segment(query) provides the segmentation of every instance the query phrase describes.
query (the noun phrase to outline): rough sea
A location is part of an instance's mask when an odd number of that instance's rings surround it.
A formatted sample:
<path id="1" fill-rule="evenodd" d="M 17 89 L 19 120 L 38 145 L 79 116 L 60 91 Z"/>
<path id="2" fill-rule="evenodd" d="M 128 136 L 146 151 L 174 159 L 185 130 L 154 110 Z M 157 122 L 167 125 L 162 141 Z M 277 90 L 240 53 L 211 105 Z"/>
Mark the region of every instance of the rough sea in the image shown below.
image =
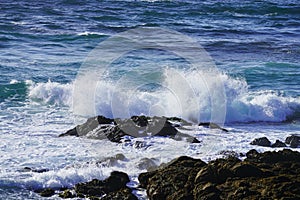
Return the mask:
<path id="1" fill-rule="evenodd" d="M 16 1 L 0 0 L 0 185 L 0 199 L 43 199 L 32 191 L 37 189 L 71 187 L 78 183 L 96 178 L 101 179 L 108 177 L 111 171 L 116 170 L 128 173 L 131 179 L 130 186 L 136 186 L 138 174 L 146 171 L 140 163 L 147 158 L 151 159 L 158 165 L 169 161 L 181 155 L 187 155 L 207 161 L 220 157 L 228 150 L 243 154 L 255 147 L 258 151 L 277 150 L 281 148 L 256 147 L 249 144 L 254 138 L 266 136 L 273 142 L 278 139 L 282 141 L 291 134 L 300 134 L 300 2 L 296 0 L 239 1 L 235 0 L 215 1 L 185 1 L 173 0 L 165 1 L 147 0 L 98 1 L 94 0 L 84 1 L 74 0 Z M 140 148 L 128 143 L 117 144 L 109 141 L 70 137 L 61 138 L 57 136 L 94 115 L 103 115 L 107 117 L 124 117 L 134 115 L 144 115 L 175 116 L 183 118 L 196 124 L 185 128 L 184 133 L 196 136 L 202 143 L 194 144 L 161 137 L 137 138 L 133 141 L 143 141 L 147 148 Z M 163 48 L 138 48 L 118 55 L 101 74 L 90 74 L 93 82 L 97 76 L 92 101 L 84 92 L 90 90 L 89 77 L 86 83 L 78 80 L 95 49 L 103 53 L 103 43 L 115 37 L 113 44 L 108 49 L 112 52 L 117 52 L 127 45 L 126 41 L 117 39 L 116 35 L 130 32 L 135 37 L 144 37 L 131 30 L 142 30 L 153 38 L 160 40 L 163 36 L 170 40 L 170 44 L 176 43 L 172 36 L 152 30 L 164 30 L 188 38 L 204 50 L 213 63 L 215 71 L 203 67 L 193 68 L 185 58 Z M 216 115 L 221 125 L 228 129 L 228 133 L 197 126 L 199 121 L 214 121 L 212 115 Z M 126 159 L 104 164 L 100 166 L 94 163 L 117 155 L 122 153 Z M 43 173 L 25 171 L 25 167 L 36 169 L 48 169 Z M 133 190 L 140 199 L 145 199 L 145 191 Z M 213 108 L 218 100 L 223 104 L 220 111 Z M 102 61 L 106 59 L 107 54 L 96 54 Z M 222 99 L 213 100 L 215 94 L 222 94 Z M 176 52 L 184 51 L 185 43 Z M 59 199 L 58 195 L 48 199 Z M 124 107 L 123 98 L 127 102 Z"/>

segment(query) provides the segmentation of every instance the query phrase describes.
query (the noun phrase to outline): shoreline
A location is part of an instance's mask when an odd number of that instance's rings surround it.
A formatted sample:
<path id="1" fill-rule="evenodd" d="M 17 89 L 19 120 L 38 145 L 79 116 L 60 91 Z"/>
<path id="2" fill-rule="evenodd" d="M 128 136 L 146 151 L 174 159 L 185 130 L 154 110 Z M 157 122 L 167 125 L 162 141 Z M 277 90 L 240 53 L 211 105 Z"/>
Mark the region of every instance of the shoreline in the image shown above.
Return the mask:
<path id="1" fill-rule="evenodd" d="M 174 159 L 169 163 L 158 166 L 153 165 L 145 172 L 138 175 L 138 179 L 139 183 L 137 187 L 128 187 L 127 185 L 130 181 L 129 177 L 126 173 L 122 172 L 113 171 L 109 177 L 103 180 L 99 180 L 95 179 L 87 182 L 78 183 L 72 188 L 59 188 L 59 190 L 48 188 L 36 191 L 39 195 L 47 197 L 57 195 L 62 198 L 77 198 L 104 199 L 130 199 L 134 200 L 139 198 L 133 194 L 141 190 L 147 193 L 147 198 L 152 199 L 233 199 L 249 198 L 251 199 L 272 198 L 296 198 L 300 197 L 300 179 L 300 152 L 285 149 L 278 151 L 267 151 L 259 154 L 255 149 L 248 151 L 244 160 L 239 160 L 241 154 L 229 150 L 224 151 L 224 158 L 220 158 L 207 162 L 187 156 L 181 156 Z M 201 143 L 197 139 L 180 132 L 184 125 L 191 125 L 190 123 L 182 119 L 175 117 L 168 118 L 164 117 L 156 117 L 134 116 L 129 119 L 111 119 L 101 116 L 97 116 L 88 119 L 84 124 L 79 125 L 60 135 L 60 137 L 69 136 L 85 137 L 93 139 L 107 139 L 115 143 L 129 142 L 121 138 L 127 135 L 131 137 L 149 137 L 146 133 L 157 126 L 161 129 L 155 134 L 150 137 L 168 137 L 179 141 L 191 143 Z M 287 138 L 286 143 L 276 141 L 273 145 L 267 138 L 254 138 L 252 145 L 272 147 L 288 147 L 287 145 L 297 148 L 299 143 L 292 145 L 291 138 Z M 220 133 L 229 131 L 212 123 L 200 123 L 197 125 L 212 129 L 217 129 Z M 135 131 L 136 133 L 128 135 L 126 131 Z M 295 141 L 300 143 L 300 137 L 296 136 Z M 289 188 L 284 191 L 276 190 L 279 188 Z M 265 186 L 257 186 L 256 182 Z M 110 182 L 115 179 L 120 181 Z M 271 185 L 275 182 L 276 187 Z"/>

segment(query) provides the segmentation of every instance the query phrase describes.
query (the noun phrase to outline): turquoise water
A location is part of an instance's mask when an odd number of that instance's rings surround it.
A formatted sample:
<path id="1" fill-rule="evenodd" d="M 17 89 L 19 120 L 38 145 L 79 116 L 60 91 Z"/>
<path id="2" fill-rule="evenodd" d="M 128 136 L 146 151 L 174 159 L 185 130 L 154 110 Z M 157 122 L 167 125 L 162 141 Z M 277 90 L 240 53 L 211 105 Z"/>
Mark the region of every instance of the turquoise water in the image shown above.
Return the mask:
<path id="1" fill-rule="evenodd" d="M 132 181 L 140 171 L 129 163 L 125 163 L 109 168 L 95 169 L 93 165 L 84 170 L 83 163 L 121 152 L 135 163 L 142 157 L 158 157 L 161 163 L 182 154 L 196 156 L 208 160 L 217 156 L 222 148 L 244 152 L 252 147 L 247 144 L 255 137 L 262 136 L 283 140 L 290 133 L 300 133 L 300 5 L 299 1 L 278 1 L 274 0 L 262 1 L 204 1 L 89 1 L 63 0 L 38 2 L 34 1 L 16 1 L 12 2 L 3 0 L 0 4 L 0 134 L 1 139 L 0 148 L 0 199 L 39 199 L 28 188 L 71 186 L 78 182 L 96 178 L 104 178 L 115 168 L 130 173 Z M 208 52 L 214 62 L 223 85 L 226 99 L 225 125 L 231 130 L 232 134 L 219 136 L 222 143 L 219 148 L 197 147 L 182 143 L 178 144 L 168 140 L 157 139 L 146 141 L 155 143 L 154 148 L 141 154 L 138 150 L 125 146 L 112 145 L 108 142 L 69 138 L 59 140 L 56 136 L 77 124 L 73 110 L 74 86 L 77 75 L 90 52 L 103 42 L 116 34 L 140 27 L 153 27 L 176 31 L 191 38 Z M 124 91 L 118 90 L 118 80 L 125 76 L 132 82 L 140 86 L 133 91 L 127 110 L 129 114 L 165 115 L 182 117 L 192 121 L 210 121 L 211 107 L 210 96 L 215 83 L 213 76 L 205 86 L 196 74 L 205 76 L 205 70 L 191 71 L 188 62 L 179 56 L 161 49 L 140 49 L 124 55 L 113 62 L 105 77 L 100 78 L 96 85 L 95 114 L 116 117 L 111 107 L 112 94 L 123 95 Z M 27 166 L 37 168 L 49 168 L 50 172 L 38 175 L 20 170 Z M 193 96 L 177 82 L 176 73 L 184 78 L 194 91 Z M 179 102 L 174 96 L 174 87 L 188 97 L 186 102 Z M 195 134 L 201 138 L 205 137 L 204 130 L 193 127 L 191 134 Z M 162 149 L 167 153 L 156 154 Z M 156 83 L 143 85 L 146 81 Z M 82 115 L 81 120 L 89 116 Z M 169 87 L 164 89 L 160 84 Z M 118 49 L 118 44 L 112 48 Z M 214 87 L 215 92 L 221 92 Z M 173 144 L 179 148 L 173 149 Z M 140 198 L 145 198 L 141 193 Z M 99 144 L 102 148 L 96 148 Z"/>

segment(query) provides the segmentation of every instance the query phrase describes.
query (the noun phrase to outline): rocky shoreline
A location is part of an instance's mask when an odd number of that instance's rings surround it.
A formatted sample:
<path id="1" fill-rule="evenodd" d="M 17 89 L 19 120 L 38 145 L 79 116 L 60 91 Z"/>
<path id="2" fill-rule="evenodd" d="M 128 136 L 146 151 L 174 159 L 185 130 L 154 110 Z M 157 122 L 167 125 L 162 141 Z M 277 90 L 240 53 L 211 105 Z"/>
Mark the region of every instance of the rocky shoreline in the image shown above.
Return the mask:
<path id="1" fill-rule="evenodd" d="M 246 153 L 246 157 L 243 161 L 238 158 L 239 154 L 235 152 L 228 154 L 226 158 L 222 158 L 211 161 L 207 163 L 199 159 L 183 156 L 177 158 L 168 163 L 152 168 L 148 172 L 142 173 L 138 176 L 139 186 L 135 188 L 131 188 L 127 186 L 130 181 L 129 177 L 126 173 L 118 171 L 113 171 L 109 177 L 104 180 L 99 180 L 95 179 L 88 182 L 76 184 L 73 188 L 60 188 L 56 190 L 48 188 L 42 190 L 34 191 L 45 197 L 49 197 L 54 195 L 64 198 L 75 198 L 129 200 L 135 200 L 139 198 L 134 195 L 133 190 L 145 190 L 147 194 L 147 198 L 151 200 L 178 200 L 209 199 L 213 200 L 224 199 L 300 199 L 300 152 L 287 149 L 277 151 L 260 153 L 253 149 Z M 158 136 L 169 137 L 176 140 L 184 140 L 188 142 L 195 143 L 200 142 L 195 138 L 186 134 L 180 133 L 177 128 L 186 125 L 190 125 L 187 121 L 177 118 L 134 116 L 130 119 L 123 120 L 106 118 L 102 116 L 98 116 L 93 118 L 89 118 L 87 122 L 68 131 L 60 136 L 70 136 L 85 137 L 95 139 L 107 139 L 113 142 L 123 142 L 123 136 L 141 137 Z M 272 145 L 270 141 L 266 138 L 257 138 L 250 144 L 271 147 L 291 147 L 298 148 L 300 136 L 292 135 L 286 139 L 285 143 L 277 141 Z M 228 132 L 228 130 L 211 123 L 200 123 L 199 125 L 217 129 Z M 133 131 L 129 136 L 127 130 Z M 160 129 L 155 129 L 158 125 Z"/>
<path id="2" fill-rule="evenodd" d="M 135 189 L 145 189 L 150 200 L 160 200 L 164 199 L 177 200 L 209 199 L 213 200 L 218 199 L 291 199 L 295 200 L 300 198 L 300 152 L 285 149 L 277 152 L 269 152 L 259 153 L 254 149 L 247 152 L 245 161 L 233 156 L 221 159 L 217 159 L 206 163 L 199 159 L 184 156 L 177 158 L 170 162 L 159 167 L 155 170 L 139 174 L 138 179 L 140 184 L 139 188 L 131 188 L 126 185 L 130 180 L 128 175 L 123 172 L 113 171 L 107 179 L 103 180 L 99 180 L 95 179 L 89 182 L 76 184 L 74 188 L 62 188 L 57 191 L 48 188 L 37 192 L 42 196 L 47 197 L 57 194 L 60 198 L 83 198 L 107 200 L 134 200 L 139 199 L 131 192 Z"/>

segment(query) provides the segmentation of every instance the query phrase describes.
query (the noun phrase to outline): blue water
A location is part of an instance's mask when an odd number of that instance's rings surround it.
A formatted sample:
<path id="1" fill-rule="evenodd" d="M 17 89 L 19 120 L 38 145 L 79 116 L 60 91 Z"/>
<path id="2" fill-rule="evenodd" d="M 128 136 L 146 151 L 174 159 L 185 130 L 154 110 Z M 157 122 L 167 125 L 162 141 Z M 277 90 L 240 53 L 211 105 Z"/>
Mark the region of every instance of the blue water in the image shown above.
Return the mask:
<path id="1" fill-rule="evenodd" d="M 82 67 L 91 51 L 103 42 L 117 34 L 137 28 L 144 27 L 160 28 L 175 31 L 191 38 L 208 52 L 215 64 L 224 88 L 226 99 L 225 125 L 232 130 L 233 135 L 224 135 L 222 139 L 225 148 L 240 151 L 245 151 L 250 148 L 249 141 L 256 136 L 267 136 L 273 139 L 284 139 L 288 134 L 300 132 L 300 3 L 296 0 L 281 1 L 277 0 L 259 1 L 201 1 L 89 1 L 85 2 L 74 0 L 38 1 L 9 1 L 1 0 L 0 5 L 0 138 L 0 199 L 39 199 L 28 188 L 71 186 L 78 182 L 107 176 L 113 168 L 86 171 L 81 168 L 69 171 L 64 167 L 100 158 L 102 154 L 113 155 L 120 151 L 134 160 L 139 153 L 122 146 L 115 146 L 95 152 L 98 141 L 67 139 L 58 139 L 57 135 L 72 127 L 78 123 L 73 109 L 74 85 L 79 71 Z M 172 53 L 157 49 L 141 49 L 122 56 L 112 63 L 111 71 L 97 83 L 95 113 L 116 118 L 111 107 L 112 93 L 122 96 L 124 91 L 118 91 L 117 81 L 125 76 L 138 85 L 148 82 L 162 83 L 171 88 L 178 87 L 173 70 L 185 78 L 195 93 L 187 102 L 194 101 L 197 105 L 182 102 L 178 103 L 171 90 L 152 84 L 144 85 L 133 92 L 128 105 L 129 115 L 141 114 L 178 116 L 193 121 L 204 121 L 210 119 L 211 109 L 210 96 L 214 83 L 213 78 L 206 87 L 195 74 L 199 73 L 205 76 L 205 71 L 200 70 L 195 73 L 189 70 L 189 63 Z M 161 154 L 160 161 L 167 161 L 177 155 L 186 154 L 193 156 L 199 155 L 196 147 L 180 144 L 182 149 L 172 150 L 172 142 L 158 140 L 154 152 L 165 148 L 171 153 Z M 19 170 L 27 166 L 38 168 L 44 167 L 52 169 L 48 174 L 39 175 Z M 128 163 L 117 166 L 124 171 L 133 171 L 131 177 L 135 178 L 139 171 Z M 214 158 L 223 147 L 203 153 L 201 158 L 206 159 Z M 156 157 L 150 152 L 145 152 L 144 157 Z M 176 91 L 186 91 L 183 86 Z M 88 115 L 81 114 L 81 118 L 85 119 Z M 189 93 L 183 93 L 189 98 Z M 213 90 L 219 92 L 218 88 Z M 73 140 L 72 144 L 67 142 Z"/>

